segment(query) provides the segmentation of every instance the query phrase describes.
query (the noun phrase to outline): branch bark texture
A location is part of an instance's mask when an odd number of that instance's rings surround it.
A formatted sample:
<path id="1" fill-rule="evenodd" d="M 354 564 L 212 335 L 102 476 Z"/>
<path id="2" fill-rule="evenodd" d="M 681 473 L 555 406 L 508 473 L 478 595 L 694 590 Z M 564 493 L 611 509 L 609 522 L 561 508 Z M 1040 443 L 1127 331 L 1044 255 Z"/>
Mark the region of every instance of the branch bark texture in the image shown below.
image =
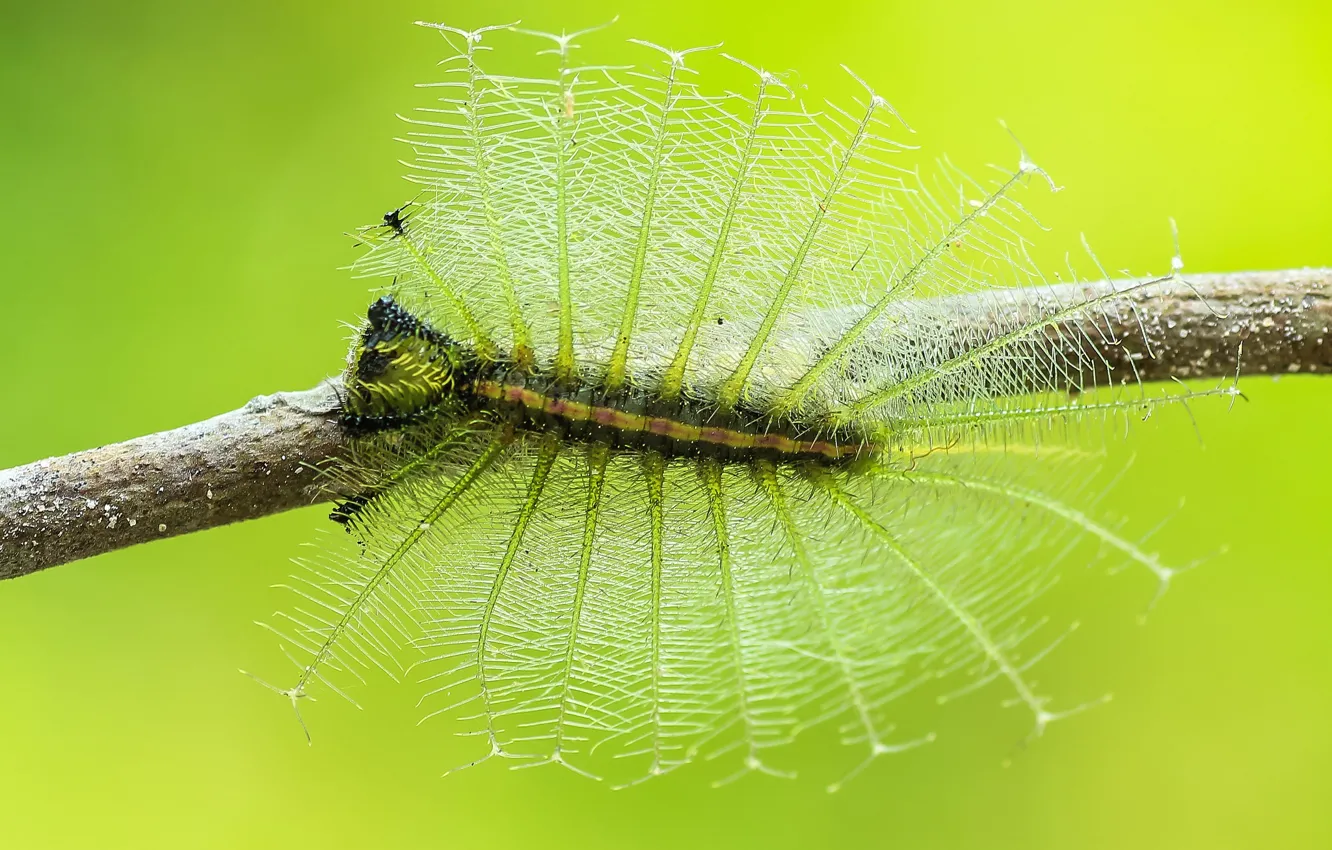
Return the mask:
<path id="1" fill-rule="evenodd" d="M 1122 304 L 1135 310 L 1120 309 L 1116 320 L 1075 334 L 1080 319 L 1045 329 L 1050 344 L 1061 347 L 1077 344 L 1090 356 L 1104 360 L 1118 380 L 1131 380 L 1135 374 L 1143 382 L 1246 375 L 1332 372 L 1332 268 L 1199 275 L 1136 290 L 1123 296 Z M 1054 306 L 989 291 L 984 309 L 969 313 L 980 324 L 993 322 L 997 310 L 1028 321 L 1038 319 L 1037 307 Z M 1109 287 L 1124 288 L 1126 281 L 1113 283 L 1074 284 L 1052 287 L 1052 300 L 1063 304 L 1104 294 Z"/>
<path id="2" fill-rule="evenodd" d="M 333 384 L 311 390 L 257 397 L 238 410 L 176 429 L 0 471 L 0 579 L 11 578 L 49 567 L 140 543 L 264 516 L 311 504 L 318 496 L 314 466 L 334 455 L 344 440 L 336 420 L 337 398 Z"/>
<path id="3" fill-rule="evenodd" d="M 0 471 L 0 579 L 10 578 L 147 541 L 279 513 L 324 498 L 314 468 L 340 453 L 346 440 L 337 422 L 337 380 L 308 391 L 259 397 L 235 411 L 181 428 Z M 1047 343 L 1056 348 L 1072 346 L 1107 362 L 1115 379 L 1221 378 L 1238 374 L 1332 373 L 1332 268 L 1194 276 L 1126 294 L 1116 318 L 1084 328 L 1081 318 L 1045 328 Z M 990 291 L 983 300 L 957 295 L 959 319 L 985 327 L 1038 318 L 1047 305 Z M 1065 304 L 1102 294 L 1123 282 L 1056 286 L 1050 297 Z"/>

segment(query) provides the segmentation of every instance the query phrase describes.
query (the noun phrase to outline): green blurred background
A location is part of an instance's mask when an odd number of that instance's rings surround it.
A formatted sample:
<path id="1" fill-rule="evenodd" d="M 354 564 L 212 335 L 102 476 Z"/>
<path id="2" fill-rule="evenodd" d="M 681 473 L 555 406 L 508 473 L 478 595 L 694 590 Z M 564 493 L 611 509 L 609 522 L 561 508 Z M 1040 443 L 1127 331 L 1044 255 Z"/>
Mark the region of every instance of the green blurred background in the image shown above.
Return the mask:
<path id="1" fill-rule="evenodd" d="M 272 390 L 305 388 L 340 366 L 346 329 L 368 302 L 364 284 L 337 270 L 354 256 L 344 234 L 411 195 L 399 178 L 396 113 L 421 101 L 411 83 L 437 78 L 438 37 L 409 25 L 419 17 L 468 27 L 519 19 L 536 28 L 584 27 L 621 14 L 617 28 L 597 40 L 612 56 L 631 35 L 678 47 L 724 41 L 728 51 L 775 69 L 796 68 L 815 93 L 851 94 L 839 62 L 872 81 L 920 132 L 916 140 L 969 166 L 1014 158 L 994 119 L 1002 116 L 1066 189 L 1043 214 L 1089 234 L 1108 265 L 1140 272 L 1168 265 L 1170 215 L 1179 219 L 1188 269 L 1211 271 L 1332 264 L 1332 16 L 1321 2 L 988 2 L 668 3 L 256 2 L 5 3 L 0 18 L 0 234 L 6 358 L 0 467 L 195 421 Z M 366 712 L 326 700 L 308 709 L 316 744 L 308 748 L 286 705 L 235 670 L 282 670 L 272 638 L 250 624 L 284 600 L 270 588 L 323 517 L 317 509 L 138 548 L 0 585 L 0 847 L 669 847 L 673 846 L 1116 847 L 1332 847 L 1332 582 L 1328 539 L 1332 378 L 1249 379 L 1249 404 L 1195 406 L 1202 446 L 1185 416 L 1154 419 L 1112 448 L 1111 467 L 1135 460 L 1104 504 L 1140 534 L 1168 515 L 1152 544 L 1178 563 L 1228 544 L 1230 552 L 1181 580 L 1143 626 L 1135 621 L 1152 588 L 1136 574 L 1081 584 L 1070 594 L 1084 626 L 1040 670 L 1056 694 L 1116 693 L 1112 704 L 1058 725 L 1005 767 L 1025 724 L 992 687 L 928 718 L 938 742 L 880 762 L 836 796 L 814 781 L 755 778 L 715 791 L 690 769 L 619 794 L 565 772 L 484 768 L 441 780 L 439 771 L 463 751 L 440 725 L 417 727 L 408 690 L 378 681 L 360 693 Z M 802 755 L 807 768 L 821 759 L 817 736 Z"/>

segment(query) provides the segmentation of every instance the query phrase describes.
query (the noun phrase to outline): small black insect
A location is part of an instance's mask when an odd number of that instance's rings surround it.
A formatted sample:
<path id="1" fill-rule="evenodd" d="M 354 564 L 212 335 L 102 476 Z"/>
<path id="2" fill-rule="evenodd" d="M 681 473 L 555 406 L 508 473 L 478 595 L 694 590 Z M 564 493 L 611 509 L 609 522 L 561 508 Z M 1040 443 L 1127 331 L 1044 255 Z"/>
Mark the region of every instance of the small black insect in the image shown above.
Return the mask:
<path id="1" fill-rule="evenodd" d="M 343 525 L 348 533 L 352 533 L 352 524 L 356 517 L 371 500 L 375 493 L 363 493 L 351 497 L 337 505 L 329 515 L 329 519 Z"/>
<path id="2" fill-rule="evenodd" d="M 409 203 L 385 213 L 383 217 L 384 225 L 392 230 L 396 235 L 401 236 L 405 234 L 405 229 L 407 221 L 403 216 L 403 211 L 411 204 Z"/>

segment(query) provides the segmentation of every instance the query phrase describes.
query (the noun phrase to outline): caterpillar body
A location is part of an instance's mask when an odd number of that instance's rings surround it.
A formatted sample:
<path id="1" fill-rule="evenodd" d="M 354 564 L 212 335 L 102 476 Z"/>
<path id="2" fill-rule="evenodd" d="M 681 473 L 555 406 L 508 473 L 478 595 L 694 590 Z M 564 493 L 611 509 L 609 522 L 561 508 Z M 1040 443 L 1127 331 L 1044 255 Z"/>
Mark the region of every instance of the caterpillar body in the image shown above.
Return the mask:
<path id="1" fill-rule="evenodd" d="M 433 24 L 450 45 L 442 103 L 408 119 L 418 197 L 357 237 L 369 247 L 355 270 L 391 282 L 356 335 L 344 383 L 343 425 L 352 436 L 350 454 L 328 470 L 331 491 L 344 494 L 332 516 L 350 531 L 299 578 L 297 608 L 272 627 L 299 653 L 297 683 L 279 690 L 293 701 L 370 667 L 426 682 L 428 715 L 446 715 L 482 739 L 478 760 L 497 756 L 635 782 L 705 756 L 731 755 L 735 772 L 780 772 L 772 752 L 815 723 L 834 725 L 853 751 L 848 777 L 882 755 L 929 739 L 895 732 L 894 699 L 943 679 L 954 693 L 995 684 L 1042 729 L 1060 714 L 1029 678 L 1039 626 L 1020 612 L 1048 584 L 1060 546 L 1085 539 L 1167 582 L 1175 570 L 1063 497 L 1060 429 L 1072 422 L 1142 411 L 1179 398 L 1119 390 L 1092 347 L 1051 346 L 1050 332 L 1077 317 L 1090 335 L 1120 294 L 1061 303 L 1030 260 L 1018 190 L 1046 175 L 1026 157 L 988 186 L 943 163 L 930 178 L 892 160 L 912 153 L 889 136 L 906 126 L 870 88 L 854 109 L 809 110 L 780 77 L 753 67 L 749 93 L 708 93 L 694 74 L 695 53 L 640 45 L 658 60 L 646 69 L 573 65 L 579 35 L 510 34 L 511 27 L 466 31 Z M 546 38 L 550 76 L 505 75 L 483 66 L 492 38 Z M 1029 303 L 1025 316 L 987 310 L 986 294 L 1002 290 Z"/>

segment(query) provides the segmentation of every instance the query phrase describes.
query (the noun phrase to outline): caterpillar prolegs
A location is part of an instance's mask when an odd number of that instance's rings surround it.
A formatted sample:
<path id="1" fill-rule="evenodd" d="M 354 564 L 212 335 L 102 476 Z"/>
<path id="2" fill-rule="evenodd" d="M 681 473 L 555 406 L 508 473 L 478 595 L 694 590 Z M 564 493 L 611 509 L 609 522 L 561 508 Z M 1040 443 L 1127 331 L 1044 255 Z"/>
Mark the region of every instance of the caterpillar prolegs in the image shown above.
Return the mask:
<path id="1" fill-rule="evenodd" d="M 1063 495 L 1088 470 L 1068 447 L 1069 424 L 1132 415 L 1187 395 L 1148 396 L 1084 346 L 1051 346 L 1050 333 L 1077 317 L 1089 335 L 1125 292 L 1061 303 L 1031 260 L 1021 191 L 1048 178 L 1026 155 L 991 185 L 974 180 L 947 163 L 923 171 L 893 135 L 906 125 L 869 86 L 851 107 L 809 108 L 782 78 L 714 51 L 671 51 L 643 42 L 644 68 L 574 64 L 579 34 L 552 36 L 500 27 L 469 31 L 431 24 L 449 44 L 440 103 L 407 119 L 419 194 L 357 237 L 367 248 L 354 270 L 386 287 L 357 333 L 343 384 L 350 454 L 327 472 L 345 534 L 299 577 L 297 606 L 274 625 L 298 664 L 292 703 L 320 687 L 340 693 L 368 667 L 424 682 L 426 712 L 481 738 L 477 757 L 559 764 L 626 784 L 717 753 L 733 761 L 724 778 L 752 771 L 789 772 L 777 750 L 816 723 L 838 728 L 849 749 L 848 777 L 880 756 L 930 739 L 894 728 L 895 699 L 943 680 L 950 693 L 992 687 L 1031 715 L 1034 733 L 1071 708 L 1048 700 L 1028 676 L 1049 643 L 1021 612 L 1047 584 L 1063 541 L 1089 540 L 1167 583 L 1173 570 Z M 548 75 L 507 75 L 491 65 L 490 42 L 525 40 L 547 47 Z M 751 76 L 748 93 L 712 92 L 694 67 L 729 59 Z M 1027 313 L 996 311 L 983 327 L 957 314 L 960 294 L 980 312 L 999 289 L 1029 301 Z"/>

